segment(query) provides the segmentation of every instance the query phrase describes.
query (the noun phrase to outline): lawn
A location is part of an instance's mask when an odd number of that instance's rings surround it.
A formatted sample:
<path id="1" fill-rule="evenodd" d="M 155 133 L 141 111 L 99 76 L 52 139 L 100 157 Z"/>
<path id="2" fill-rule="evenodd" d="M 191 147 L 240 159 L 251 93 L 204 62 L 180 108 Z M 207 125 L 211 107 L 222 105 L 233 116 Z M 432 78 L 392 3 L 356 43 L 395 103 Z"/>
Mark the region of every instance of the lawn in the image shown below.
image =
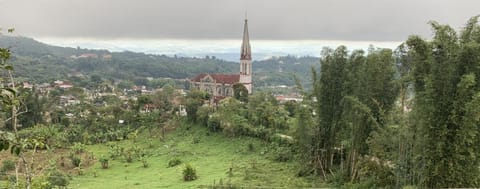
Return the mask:
<path id="1" fill-rule="evenodd" d="M 92 166 L 84 170 L 84 174 L 80 176 L 74 176 L 70 182 L 69 188 L 91 189 L 108 188 L 126 188 L 130 189 L 151 188 L 206 188 L 215 183 L 232 184 L 249 188 L 254 187 L 266 187 L 270 188 L 277 187 L 319 187 L 314 185 L 315 181 L 295 176 L 297 170 L 295 161 L 285 162 L 277 162 L 272 160 L 268 144 L 255 138 L 243 137 L 226 137 L 219 133 L 209 133 L 205 128 L 198 126 L 193 126 L 189 129 L 184 125 L 166 135 L 165 139 L 161 141 L 159 136 L 148 132 L 140 133 L 135 144 L 130 140 L 122 141 L 117 144 L 125 147 L 135 145 L 145 149 L 147 156 L 148 167 L 144 169 L 142 161 L 136 160 L 127 164 L 123 157 L 109 161 L 109 169 L 102 169 L 98 161 Z M 187 163 L 196 168 L 198 179 L 190 182 L 183 181 L 182 171 L 184 164 L 173 167 L 167 167 L 169 160 L 179 158 L 183 163 Z M 108 156 L 109 147 L 104 144 L 87 146 L 87 151 L 92 152 L 95 157 Z"/>

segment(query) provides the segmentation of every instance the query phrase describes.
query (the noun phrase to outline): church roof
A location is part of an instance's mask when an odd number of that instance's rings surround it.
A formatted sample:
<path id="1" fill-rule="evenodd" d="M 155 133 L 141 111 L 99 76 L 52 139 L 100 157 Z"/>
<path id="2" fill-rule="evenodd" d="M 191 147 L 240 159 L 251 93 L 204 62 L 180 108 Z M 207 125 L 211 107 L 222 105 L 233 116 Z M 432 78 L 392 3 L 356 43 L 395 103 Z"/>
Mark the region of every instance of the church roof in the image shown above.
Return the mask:
<path id="1" fill-rule="evenodd" d="M 238 74 L 200 74 L 198 75 L 192 79 L 192 81 L 197 82 L 201 82 L 202 79 L 209 75 L 210 76 L 214 79 L 216 83 L 230 84 L 234 84 L 240 82 L 240 75 Z"/>
<path id="2" fill-rule="evenodd" d="M 241 55 L 240 60 L 251 60 L 251 49 L 249 41 L 249 37 L 248 28 L 247 19 L 245 19 L 244 29 L 242 45 L 241 50 Z"/>

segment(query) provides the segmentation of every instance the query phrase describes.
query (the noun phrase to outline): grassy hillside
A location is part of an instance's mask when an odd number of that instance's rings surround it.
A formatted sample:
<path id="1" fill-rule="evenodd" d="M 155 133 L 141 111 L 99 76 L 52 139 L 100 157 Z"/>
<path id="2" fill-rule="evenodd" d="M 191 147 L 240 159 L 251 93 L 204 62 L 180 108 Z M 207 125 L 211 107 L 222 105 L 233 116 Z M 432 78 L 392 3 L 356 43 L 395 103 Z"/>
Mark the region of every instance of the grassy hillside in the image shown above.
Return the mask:
<path id="1" fill-rule="evenodd" d="M 163 142 L 158 135 L 146 134 L 141 134 L 136 144 L 146 149 L 148 168 L 144 168 L 142 162 L 138 161 L 131 163 L 126 163 L 124 159 L 110 160 L 110 168 L 102 169 L 99 162 L 86 170 L 84 176 L 75 176 L 70 182 L 70 187 L 83 189 L 116 188 L 127 188 L 131 189 L 140 188 L 205 188 L 215 183 L 232 184 L 239 186 L 252 187 L 256 186 L 267 187 L 312 187 L 312 180 L 296 177 L 296 163 L 290 162 L 276 162 L 271 159 L 269 145 L 257 139 L 245 137 L 228 138 L 219 133 L 209 134 L 205 128 L 199 126 L 195 126 L 188 129 L 183 126 L 168 134 Z M 183 181 L 182 170 L 185 163 L 191 164 L 197 171 L 198 179 L 190 182 Z M 96 157 L 108 155 L 108 145 L 93 145 L 88 147 L 88 151 L 93 152 Z M 169 160 L 176 157 L 184 163 L 175 167 L 167 167 Z M 132 145 L 132 141 L 121 141 L 119 145 L 127 146 Z"/>

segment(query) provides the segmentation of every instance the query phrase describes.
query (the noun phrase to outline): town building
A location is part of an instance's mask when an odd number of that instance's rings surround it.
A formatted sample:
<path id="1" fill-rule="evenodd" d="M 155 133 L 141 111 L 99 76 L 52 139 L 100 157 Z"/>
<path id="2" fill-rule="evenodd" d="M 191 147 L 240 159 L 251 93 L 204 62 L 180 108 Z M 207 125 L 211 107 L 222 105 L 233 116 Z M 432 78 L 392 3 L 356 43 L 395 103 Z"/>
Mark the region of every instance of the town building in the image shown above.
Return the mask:
<path id="1" fill-rule="evenodd" d="M 244 27 L 243 38 L 241 49 L 240 60 L 240 70 L 239 74 L 223 74 L 219 73 L 213 74 L 206 73 L 200 74 L 190 80 L 190 87 L 193 89 L 197 89 L 202 90 L 207 92 L 215 99 L 234 95 L 233 85 L 237 83 L 243 84 L 248 91 L 249 94 L 251 94 L 253 89 L 252 76 L 252 64 L 251 47 L 249 41 L 249 37 L 247 19 L 245 19 Z"/>

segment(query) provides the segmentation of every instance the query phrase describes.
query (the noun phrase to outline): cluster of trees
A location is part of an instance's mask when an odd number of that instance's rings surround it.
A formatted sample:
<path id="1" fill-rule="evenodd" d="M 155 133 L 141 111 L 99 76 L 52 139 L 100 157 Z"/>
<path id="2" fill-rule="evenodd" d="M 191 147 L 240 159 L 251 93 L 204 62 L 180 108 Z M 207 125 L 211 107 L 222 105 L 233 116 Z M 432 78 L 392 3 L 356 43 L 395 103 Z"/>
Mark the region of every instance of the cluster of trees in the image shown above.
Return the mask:
<path id="1" fill-rule="evenodd" d="M 306 111 L 299 112 L 299 122 L 313 120 L 313 124 L 308 127 L 304 126 L 297 137 L 302 138 L 299 144 L 302 148 L 302 153 L 307 154 L 304 158 L 309 168 L 301 174 L 316 173 L 328 179 L 332 172 L 337 178 L 348 182 L 366 178 L 364 174 L 370 174 L 361 170 L 367 168 L 360 165 L 377 158 L 372 154 L 368 140 L 374 132 L 378 132 L 388 125 L 388 115 L 392 109 L 398 93 L 398 87 L 395 72 L 393 53 L 390 49 L 375 49 L 371 47 L 366 54 L 363 50 L 356 50 L 349 54 L 345 46 L 341 46 L 334 50 L 326 48 L 322 51 L 321 68 L 320 75 L 313 69 L 313 83 L 314 87 L 310 95 L 314 101 L 310 101 L 304 105 L 312 105 L 312 109 L 316 114 Z M 382 166 L 386 165 L 383 159 L 379 159 Z M 299 126 L 305 123 L 298 123 Z"/>
<path id="2" fill-rule="evenodd" d="M 313 70 L 313 89 L 310 94 L 316 100 L 305 103 L 305 107 L 297 109 L 298 121 L 298 130 L 297 136 L 299 147 L 304 154 L 303 161 L 307 166 L 301 174 L 315 173 L 325 178 L 341 183 L 362 183 L 369 187 L 398 187 L 410 185 L 431 188 L 456 187 L 474 187 L 479 185 L 479 161 L 480 91 L 479 85 L 480 63 L 480 27 L 477 23 L 478 17 L 473 17 L 459 34 L 449 26 L 431 22 L 434 33 L 433 40 L 427 41 L 418 36 L 412 36 L 394 52 L 388 49 L 369 49 L 367 53 L 360 50 L 349 53 L 345 47 L 341 46 L 334 50 L 325 48 L 322 52 L 320 75 Z M 306 107 L 311 104 L 314 114 Z"/>
<path id="3" fill-rule="evenodd" d="M 185 99 L 185 103 L 187 112 L 187 119 L 193 122 L 207 127 L 214 132 L 222 132 L 227 136 L 237 136 L 244 135 L 258 137 L 267 140 L 275 133 L 282 131 L 286 131 L 288 127 L 287 121 L 291 118 L 287 110 L 282 106 L 278 102 L 271 94 L 265 93 L 257 93 L 251 96 L 236 95 L 236 98 L 230 97 L 220 101 L 216 107 L 202 105 L 210 102 L 209 95 L 202 91 L 194 91 L 190 92 Z"/>

